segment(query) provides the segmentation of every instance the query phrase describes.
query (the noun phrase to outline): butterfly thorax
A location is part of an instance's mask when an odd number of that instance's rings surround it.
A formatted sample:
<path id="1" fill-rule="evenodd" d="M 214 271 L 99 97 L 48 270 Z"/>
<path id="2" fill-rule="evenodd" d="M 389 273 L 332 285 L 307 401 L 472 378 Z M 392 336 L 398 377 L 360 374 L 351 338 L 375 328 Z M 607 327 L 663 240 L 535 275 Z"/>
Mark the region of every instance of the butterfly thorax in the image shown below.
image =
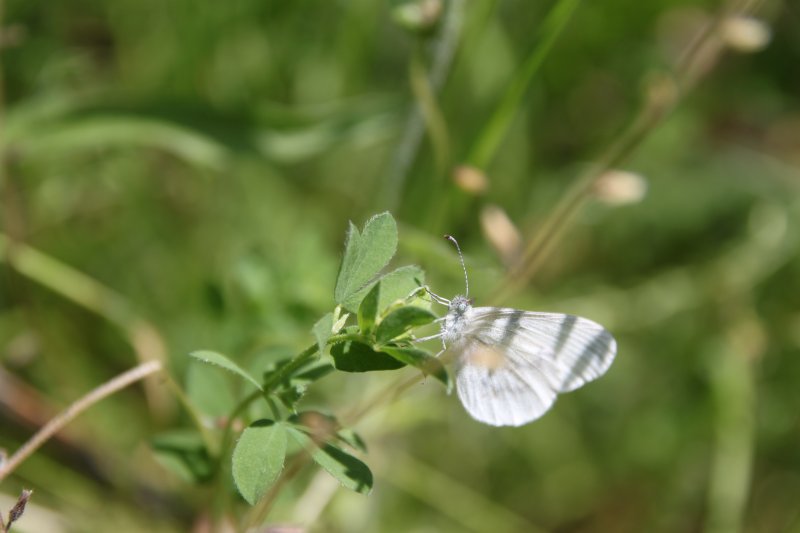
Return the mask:
<path id="1" fill-rule="evenodd" d="M 451 301 L 441 329 L 443 342 L 448 345 L 457 341 L 462 338 L 468 322 L 468 318 L 472 308 L 470 300 L 463 296 L 456 296 Z"/>

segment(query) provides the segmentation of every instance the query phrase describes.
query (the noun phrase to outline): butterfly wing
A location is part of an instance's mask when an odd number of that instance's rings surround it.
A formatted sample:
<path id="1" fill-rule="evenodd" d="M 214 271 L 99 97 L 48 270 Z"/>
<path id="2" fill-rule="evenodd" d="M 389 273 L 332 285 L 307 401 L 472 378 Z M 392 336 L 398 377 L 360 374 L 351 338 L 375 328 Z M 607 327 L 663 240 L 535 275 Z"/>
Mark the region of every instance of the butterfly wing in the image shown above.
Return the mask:
<path id="1" fill-rule="evenodd" d="M 524 352 L 507 347 L 493 346 L 473 340 L 465 339 L 456 362 L 456 386 L 459 399 L 472 417 L 481 422 L 496 426 L 519 426 L 538 418 L 548 410 L 555 400 L 558 380 L 558 368 L 544 358 L 531 358 Z"/>
<path id="2" fill-rule="evenodd" d="M 518 426 L 537 419 L 551 407 L 558 393 L 571 391 L 604 374 L 612 363 L 616 352 L 616 342 L 609 332 L 593 321 L 571 315 L 529 312 L 512 309 L 483 307 L 472 309 L 463 336 L 453 348 L 458 355 L 456 363 L 456 382 L 459 397 L 467 410 L 475 419 L 489 424 Z"/>

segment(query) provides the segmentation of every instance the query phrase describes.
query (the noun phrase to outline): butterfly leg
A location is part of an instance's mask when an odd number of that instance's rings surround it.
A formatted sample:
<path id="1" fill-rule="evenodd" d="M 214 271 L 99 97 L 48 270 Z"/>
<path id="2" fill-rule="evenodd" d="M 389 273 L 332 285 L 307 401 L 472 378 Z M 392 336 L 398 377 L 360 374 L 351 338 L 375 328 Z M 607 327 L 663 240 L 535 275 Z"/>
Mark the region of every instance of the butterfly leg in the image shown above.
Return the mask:
<path id="1" fill-rule="evenodd" d="M 428 288 L 427 285 L 422 285 L 424 286 L 419 286 L 413 289 L 404 299 L 405 301 L 409 300 L 420 292 L 428 292 Z"/>
<path id="2" fill-rule="evenodd" d="M 422 342 L 439 338 L 441 337 L 441 332 L 436 334 L 420 338 L 413 339 L 412 342 L 416 343 L 418 342 Z"/>
<path id="3" fill-rule="evenodd" d="M 444 342 L 444 338 L 440 332 L 435 335 L 429 335 L 426 337 L 421 337 L 418 339 L 414 339 L 410 342 L 422 342 L 429 341 L 435 339 L 442 339 L 442 349 L 435 356 L 438 357 L 447 350 L 447 346 Z"/>
<path id="4" fill-rule="evenodd" d="M 428 293 L 431 297 L 433 301 L 442 305 L 449 306 L 451 302 L 450 301 L 450 300 L 440 296 L 434 293 L 426 286 L 426 289 Z"/>
<path id="5" fill-rule="evenodd" d="M 450 305 L 450 300 L 440 296 L 435 293 L 431 291 L 428 285 L 423 285 L 414 289 L 406 298 L 407 300 L 416 295 L 419 291 L 424 291 L 429 294 L 432 300 L 437 303 L 448 306 Z"/>

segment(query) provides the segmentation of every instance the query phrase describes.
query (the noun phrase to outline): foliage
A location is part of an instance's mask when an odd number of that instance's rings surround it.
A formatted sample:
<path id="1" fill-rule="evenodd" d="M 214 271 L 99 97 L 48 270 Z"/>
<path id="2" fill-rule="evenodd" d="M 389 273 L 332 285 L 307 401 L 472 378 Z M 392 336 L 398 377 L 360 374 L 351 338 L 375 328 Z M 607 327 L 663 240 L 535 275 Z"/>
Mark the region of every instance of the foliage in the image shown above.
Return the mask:
<path id="1" fill-rule="evenodd" d="M 312 328 L 316 343 L 293 358 L 279 362 L 258 380 L 225 355 L 205 350 L 190 353 L 196 361 L 230 371 L 256 387 L 258 393 L 247 396 L 230 415 L 224 432 L 229 432 L 231 423 L 260 396 L 272 412 L 274 419 L 261 418 L 250 423 L 240 435 L 233 450 L 231 471 L 239 492 L 248 503 L 255 506 L 278 479 L 286 459 L 288 435 L 295 438 L 314 461 L 348 488 L 366 494 L 372 487 L 372 474 L 366 464 L 335 445 L 343 432 L 359 443 L 363 440 L 350 429 L 342 426 L 334 417 L 324 416 L 325 431 L 320 432 L 319 425 L 309 426 L 309 422 L 319 422 L 320 415 L 306 416 L 298 412 L 298 404 L 311 383 L 325 376 L 328 372 L 309 372 L 310 367 L 325 368 L 331 364 L 338 370 L 346 372 L 363 372 L 399 369 L 409 364 L 434 375 L 449 388 L 449 378 L 441 362 L 425 351 L 409 345 L 411 329 L 431 323 L 436 317 L 429 311 L 411 304 L 424 287 L 422 272 L 414 267 L 396 270 L 386 275 L 378 275 L 395 253 L 397 242 L 397 224 L 388 212 L 370 218 L 361 233 L 351 222 L 334 293 L 335 301 L 358 309 L 357 325 L 347 326 L 348 313 L 340 317 L 341 306 L 323 316 Z M 162 454 L 166 451 L 180 462 L 164 462 L 176 467 L 179 472 L 191 471 L 197 452 L 189 453 L 188 447 L 195 448 L 197 441 L 189 439 L 184 453 L 174 454 L 178 443 L 172 438 L 170 448 L 166 449 L 161 438 L 154 448 Z M 397 272 L 412 272 L 418 285 L 402 299 L 386 302 L 381 306 L 381 294 L 397 294 L 408 287 L 408 277 Z M 332 361 L 319 366 L 320 360 L 329 345 Z M 228 450 L 223 446 L 215 461 L 227 461 Z M 286 414 L 277 409 L 278 402 L 284 406 Z M 209 448 L 200 451 L 205 456 L 212 454 Z"/>
<path id="2" fill-rule="evenodd" d="M 86 0 L 76 3 L 7 2 L 2 5 L 0 119 L 0 513 L 5 521 L 23 489 L 35 489 L 12 531 L 35 527 L 49 531 L 178 531 L 295 525 L 323 531 L 509 531 L 563 530 L 765 532 L 797 529 L 800 491 L 796 389 L 800 378 L 797 297 L 800 290 L 797 15 L 790 2 L 689 2 L 428 0 L 324 2 L 150 2 Z M 443 311 L 424 298 L 423 284 L 444 297 L 465 292 L 461 267 L 443 233 L 455 234 L 463 249 L 476 303 L 584 315 L 608 327 L 619 341 L 619 356 L 604 379 L 560 399 L 557 407 L 529 427 L 497 430 L 474 423 L 450 395 L 447 371 L 434 356 L 440 345 L 408 341 L 436 330 L 431 320 Z M 3 478 L 4 448 L 10 457 L 56 414 L 122 371 L 153 360 L 169 370 L 99 401 Z"/>

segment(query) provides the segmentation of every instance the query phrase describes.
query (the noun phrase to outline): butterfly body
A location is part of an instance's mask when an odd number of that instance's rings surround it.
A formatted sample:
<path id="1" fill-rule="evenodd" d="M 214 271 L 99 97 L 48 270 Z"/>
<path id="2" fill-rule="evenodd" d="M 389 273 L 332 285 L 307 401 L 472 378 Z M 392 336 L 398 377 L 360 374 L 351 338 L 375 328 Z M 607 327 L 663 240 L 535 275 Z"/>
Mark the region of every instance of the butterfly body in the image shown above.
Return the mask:
<path id="1" fill-rule="evenodd" d="M 441 328 L 441 336 L 444 343 L 446 345 L 456 342 L 463 334 L 469 322 L 472 310 L 472 306 L 469 300 L 464 296 L 456 296 L 451 300 Z"/>

